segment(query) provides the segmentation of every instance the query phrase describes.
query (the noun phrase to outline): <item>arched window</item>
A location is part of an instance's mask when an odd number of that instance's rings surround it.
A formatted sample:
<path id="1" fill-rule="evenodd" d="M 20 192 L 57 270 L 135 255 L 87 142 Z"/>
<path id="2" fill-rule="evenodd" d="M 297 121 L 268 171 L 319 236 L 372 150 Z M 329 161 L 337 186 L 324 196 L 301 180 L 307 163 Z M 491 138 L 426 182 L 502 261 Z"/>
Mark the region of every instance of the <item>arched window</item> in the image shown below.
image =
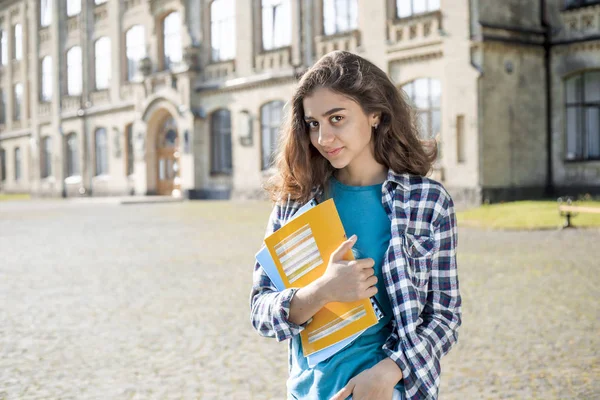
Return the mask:
<path id="1" fill-rule="evenodd" d="M 266 104 L 261 107 L 261 138 L 262 170 L 269 169 L 272 165 L 274 152 L 276 148 L 278 135 L 281 127 L 284 102 L 282 101 L 273 101 Z"/>
<path id="2" fill-rule="evenodd" d="M 179 12 L 172 12 L 166 16 L 163 21 L 163 40 L 164 68 L 169 69 L 174 65 L 182 61 L 181 29 L 182 21 Z"/>
<path id="3" fill-rule="evenodd" d="M 42 71 L 41 94 L 41 102 L 47 102 L 51 101 L 52 97 L 52 86 L 53 82 L 52 75 L 52 56 L 45 56 L 42 60 Z"/>
<path id="4" fill-rule="evenodd" d="M 145 31 L 144 27 L 141 25 L 135 25 L 128 30 L 126 34 L 126 45 L 127 67 L 127 77 L 128 81 L 132 81 L 134 79 L 140 74 L 139 68 L 140 60 L 146 56 Z"/>
<path id="5" fill-rule="evenodd" d="M 223 109 L 214 112 L 211 117 L 211 173 L 228 174 L 232 173 L 232 151 L 231 128 L 231 115 L 229 110 Z"/>
<path id="6" fill-rule="evenodd" d="M 412 15 L 435 11 L 440 9 L 440 0 L 396 0 L 396 14 L 398 18 L 404 18 L 412 16 Z"/>
<path id="7" fill-rule="evenodd" d="M 291 31 L 292 27 L 291 18 L 291 9 L 290 0 L 262 0 L 262 27 L 263 49 L 268 50 L 289 46 L 291 43 Z"/>
<path id="8" fill-rule="evenodd" d="M 100 37 L 95 43 L 95 88 L 98 90 L 103 90 L 109 87 L 111 76 L 111 43 L 109 37 Z"/>
<path id="9" fill-rule="evenodd" d="M 214 0 L 211 5 L 210 17 L 211 23 L 211 33 L 210 37 L 211 47 L 211 57 L 212 61 L 219 61 L 230 60 L 235 58 L 236 51 L 235 47 L 236 43 L 235 10 L 235 0 Z"/>
<path id="10" fill-rule="evenodd" d="M 421 134 L 423 139 L 438 139 L 441 127 L 441 85 L 439 80 L 430 78 L 420 78 L 406 84 L 401 87 L 406 93 L 416 109 L 421 128 Z"/>
<path id="11" fill-rule="evenodd" d="M 72 133 L 67 136 L 67 176 L 75 176 L 79 175 L 79 169 L 78 148 L 77 137 L 76 133 Z"/>
<path id="12" fill-rule="evenodd" d="M 323 17 L 324 31 L 325 35 L 331 35 L 356 29 L 358 25 L 358 9 L 357 0 L 323 0 Z"/>
<path id="13" fill-rule="evenodd" d="M 568 160 L 600 160 L 600 70 L 595 70 L 582 73 L 569 77 L 565 82 L 566 92 L 566 158 Z"/>
<path id="14" fill-rule="evenodd" d="M 96 176 L 103 175 L 108 173 L 108 141 L 107 132 L 105 128 L 98 128 L 95 132 L 95 146 L 96 168 Z"/>
<path id="15" fill-rule="evenodd" d="M 73 46 L 67 53 L 67 94 L 71 96 L 76 96 L 81 94 L 82 90 L 82 58 L 81 47 L 77 46 Z"/>

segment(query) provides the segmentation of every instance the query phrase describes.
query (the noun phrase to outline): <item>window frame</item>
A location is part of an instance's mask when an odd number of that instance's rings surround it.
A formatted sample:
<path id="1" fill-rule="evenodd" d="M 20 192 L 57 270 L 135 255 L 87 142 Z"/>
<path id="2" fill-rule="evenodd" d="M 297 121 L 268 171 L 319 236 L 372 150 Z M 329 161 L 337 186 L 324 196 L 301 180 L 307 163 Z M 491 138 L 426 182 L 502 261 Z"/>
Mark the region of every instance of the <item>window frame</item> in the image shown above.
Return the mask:
<path id="1" fill-rule="evenodd" d="M 291 0 L 260 0 L 261 39 L 262 52 L 276 50 L 291 46 L 292 40 L 292 7 Z M 269 8 L 273 11 L 277 10 L 277 5 L 269 4 L 265 5 L 265 2 L 273 2 L 275 1 L 279 1 L 282 9 L 282 12 L 273 16 L 271 20 L 271 24 L 272 32 L 270 32 L 272 38 L 272 42 L 269 47 L 265 43 L 265 37 L 267 24 L 265 24 L 265 9 Z M 275 43 L 279 35 L 277 35 L 277 21 L 282 18 L 288 18 L 287 24 L 284 22 L 284 27 L 287 37 L 279 43 Z M 287 15 L 285 15 L 286 8 L 287 6 Z M 287 25 L 287 30 L 285 27 Z"/>
<path id="2" fill-rule="evenodd" d="M 437 140 L 441 137 L 442 127 L 442 98 L 443 94 L 442 89 L 442 82 L 440 79 L 433 77 L 418 77 L 401 85 L 401 89 L 406 93 L 411 105 L 415 111 L 415 114 L 419 122 L 420 132 L 420 139 L 425 140 Z M 416 103 L 416 83 L 423 80 L 427 80 L 427 108 L 421 107 Z M 433 95 L 432 84 L 433 80 L 439 84 L 439 105 L 435 105 L 435 99 Z M 439 112 L 439 133 L 438 131 L 439 137 L 435 135 L 433 124 L 434 122 L 434 113 Z M 420 117 L 422 113 L 427 113 L 427 125 L 428 131 L 424 132 L 424 128 L 421 123 Z M 406 89 L 410 84 L 415 89 L 411 89 L 412 95 Z M 427 136 L 423 136 L 426 132 Z"/>
<path id="3" fill-rule="evenodd" d="M 563 81 L 564 95 L 563 101 L 564 113 L 564 133 L 563 160 L 565 163 L 580 162 L 589 162 L 600 161 L 600 99 L 593 101 L 586 101 L 586 75 L 598 74 L 598 82 L 600 86 L 600 69 L 591 69 L 571 74 L 565 77 Z M 597 139 L 599 148 L 597 150 L 599 155 L 591 157 L 589 155 L 589 134 L 586 121 L 586 114 L 589 109 L 598 109 L 598 126 Z M 569 121 L 568 110 L 573 107 L 576 111 L 576 119 L 577 125 L 575 129 L 577 130 L 575 139 L 576 143 L 576 150 L 574 158 L 569 158 Z M 569 102 L 568 97 L 568 82 L 578 78 L 580 79 L 576 92 L 577 101 Z M 581 150 L 581 154 L 577 152 Z"/>
<path id="4" fill-rule="evenodd" d="M 22 178 L 21 161 L 22 159 L 21 148 L 18 146 L 14 148 L 13 152 L 14 156 L 13 155 L 14 171 L 14 178 L 15 182 L 19 182 Z"/>
<path id="5" fill-rule="evenodd" d="M 112 72 L 111 74 L 112 56 L 111 58 L 112 44 L 110 38 L 107 36 L 101 36 L 94 43 L 94 87 L 96 91 L 108 90 L 111 86 Z M 108 68 L 103 68 L 103 67 L 108 61 Z M 99 81 L 101 76 L 106 81 Z"/>
<path id="6" fill-rule="evenodd" d="M 263 104 L 260 108 L 260 142 L 261 164 L 261 171 L 265 171 L 271 169 L 274 161 L 273 157 L 276 151 L 278 136 L 280 132 L 283 121 L 285 102 L 281 100 L 273 100 Z M 265 144 L 267 137 L 272 148 L 267 157 L 267 153 L 265 150 Z M 279 121 L 274 120 L 275 112 L 276 110 L 279 114 Z M 268 122 L 264 120 L 268 118 Z"/>
<path id="7" fill-rule="evenodd" d="M 182 63 L 183 59 L 183 50 L 180 44 L 172 47 L 167 45 L 167 19 L 172 18 L 178 17 L 177 23 L 174 23 L 178 30 L 176 33 L 168 33 L 170 38 L 174 38 L 179 40 L 172 40 L 176 43 L 181 43 L 182 33 L 182 21 L 181 12 L 177 10 L 172 10 L 165 15 L 162 19 L 161 24 L 162 55 L 163 70 L 170 70 Z M 176 57 L 172 57 L 170 56 L 176 55 Z"/>
<path id="8" fill-rule="evenodd" d="M 67 78 L 66 80 L 67 88 L 66 92 L 68 96 L 80 96 L 83 91 L 83 66 L 82 49 L 80 45 L 75 45 L 68 49 L 66 53 L 66 59 Z M 78 50 L 79 61 L 78 65 L 73 62 L 69 63 L 69 55 L 76 53 L 71 53 L 76 49 Z M 73 81 L 73 77 L 74 71 L 70 69 L 73 67 L 78 67 L 78 81 L 76 82 Z M 74 89 L 79 89 L 79 92 L 71 91 L 72 87 Z"/>
<path id="9" fill-rule="evenodd" d="M 40 10 L 40 18 L 39 22 L 41 28 L 47 28 L 52 24 L 53 20 L 52 10 L 53 4 L 53 0 L 41 0 L 39 4 Z M 43 13 L 46 12 L 46 14 Z"/>
<path id="10" fill-rule="evenodd" d="M 108 151 L 109 143 L 108 130 L 103 127 L 99 127 L 94 130 L 94 157 L 95 165 L 94 176 L 101 176 L 109 174 L 109 155 Z M 100 133 L 104 133 L 104 143 L 99 143 L 98 137 Z"/>
<path id="11" fill-rule="evenodd" d="M 324 36 L 332 36 L 346 34 L 354 31 L 358 29 L 358 0 L 346 0 L 346 12 L 348 28 L 346 29 L 340 29 L 337 25 L 338 18 L 337 18 L 339 11 L 337 8 L 338 0 L 322 0 L 322 15 L 321 28 Z M 334 31 L 328 33 L 327 12 L 329 8 L 326 3 L 333 2 L 332 6 L 334 10 L 334 14 L 331 19 L 334 21 L 335 27 Z M 354 4 L 354 10 L 356 13 L 354 20 L 352 22 L 351 17 L 352 4 Z"/>
<path id="12" fill-rule="evenodd" d="M 53 67 L 52 62 L 52 56 L 47 55 L 42 58 L 41 65 L 41 74 L 40 97 L 40 102 L 51 102 L 53 94 L 53 85 L 52 72 Z M 45 70 L 45 62 L 48 69 L 48 71 Z M 47 93 L 46 90 L 50 90 Z"/>
<path id="13" fill-rule="evenodd" d="M 236 36 L 236 15 L 234 10 L 232 15 L 228 15 L 224 18 L 219 20 L 213 20 L 214 8 L 218 3 L 232 2 L 233 7 L 229 9 L 235 10 L 235 0 L 214 0 L 210 3 L 209 20 L 209 41 L 210 61 L 213 63 L 227 62 L 235 59 L 237 55 L 237 51 L 236 47 L 237 43 Z M 224 31 L 232 32 L 230 37 L 233 39 L 231 46 L 232 53 L 221 56 L 223 48 L 221 45 L 224 41 L 220 34 L 219 37 L 219 48 L 215 48 L 215 24 L 219 27 L 218 32 L 220 33 Z M 229 29 L 225 29 L 230 25 L 231 25 Z"/>
<path id="14" fill-rule="evenodd" d="M 233 168 L 233 150 L 231 118 L 231 111 L 225 108 L 221 108 L 212 112 L 210 118 L 210 155 L 211 175 L 231 175 Z"/>
<path id="15" fill-rule="evenodd" d="M 81 13 L 82 5 L 82 0 L 66 0 L 66 15 L 68 18 L 76 16 L 80 14 Z M 76 7 L 73 6 L 73 2 L 79 5 Z M 77 11 L 73 11 L 73 9 L 75 10 Z"/>
<path id="16" fill-rule="evenodd" d="M 147 57 L 146 44 L 146 30 L 144 24 L 136 24 L 129 27 L 125 32 L 125 77 L 128 83 L 134 81 L 141 76 L 140 63 L 143 58 Z M 141 54 L 140 58 L 136 60 L 130 57 L 132 47 L 136 49 L 144 49 L 139 53 Z M 134 41 L 135 35 L 136 32 L 140 32 L 141 43 L 134 43 L 133 47 L 129 41 Z"/>
<path id="17" fill-rule="evenodd" d="M 394 0 L 394 4 L 395 16 L 396 19 L 408 19 L 420 16 L 438 12 L 441 10 L 441 0 L 422 0 L 426 2 L 425 11 L 414 12 L 414 5 L 416 0 L 405 0 L 410 2 L 410 13 L 407 15 L 402 15 L 401 17 L 399 13 L 400 9 L 400 4 L 399 4 L 401 0 Z M 431 8 L 431 10 L 429 6 L 430 2 L 437 2 L 437 8 Z"/>
<path id="18" fill-rule="evenodd" d="M 13 27 L 13 60 L 17 61 L 21 61 L 23 57 L 23 31 L 21 23 L 16 23 Z"/>
<path id="19" fill-rule="evenodd" d="M 22 82 L 18 82 L 13 85 L 13 121 L 21 121 L 22 117 L 24 86 Z M 19 93 L 17 93 L 17 88 L 20 88 Z"/>
<path id="20" fill-rule="evenodd" d="M 41 142 L 42 144 L 40 151 L 41 151 L 41 161 L 40 165 L 41 169 L 41 178 L 44 179 L 49 178 L 53 176 L 52 172 L 52 137 L 50 136 L 43 137 Z"/>

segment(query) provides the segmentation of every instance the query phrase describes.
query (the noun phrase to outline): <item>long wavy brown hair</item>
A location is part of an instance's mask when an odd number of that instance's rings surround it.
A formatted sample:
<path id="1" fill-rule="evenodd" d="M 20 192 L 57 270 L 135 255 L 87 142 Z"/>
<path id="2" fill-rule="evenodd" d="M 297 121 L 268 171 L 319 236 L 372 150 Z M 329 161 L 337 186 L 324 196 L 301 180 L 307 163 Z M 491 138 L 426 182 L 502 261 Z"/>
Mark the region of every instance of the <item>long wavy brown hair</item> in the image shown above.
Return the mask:
<path id="1" fill-rule="evenodd" d="M 275 161 L 277 171 L 266 183 L 264 187 L 274 202 L 290 199 L 302 202 L 308 201 L 315 188 L 324 186 L 335 170 L 311 143 L 308 127 L 304 119 L 303 100 L 318 88 L 326 88 L 348 97 L 358 103 L 365 114 L 377 113 L 381 115 L 378 127 L 373 132 L 372 144 L 376 161 L 397 173 L 407 173 L 423 176 L 428 174 L 436 157 L 437 147 L 435 141 L 425 141 L 420 139 L 418 126 L 414 111 L 401 91 L 393 84 L 385 72 L 364 58 L 346 51 L 335 51 L 324 56 L 302 76 L 291 100 L 279 139 Z"/>

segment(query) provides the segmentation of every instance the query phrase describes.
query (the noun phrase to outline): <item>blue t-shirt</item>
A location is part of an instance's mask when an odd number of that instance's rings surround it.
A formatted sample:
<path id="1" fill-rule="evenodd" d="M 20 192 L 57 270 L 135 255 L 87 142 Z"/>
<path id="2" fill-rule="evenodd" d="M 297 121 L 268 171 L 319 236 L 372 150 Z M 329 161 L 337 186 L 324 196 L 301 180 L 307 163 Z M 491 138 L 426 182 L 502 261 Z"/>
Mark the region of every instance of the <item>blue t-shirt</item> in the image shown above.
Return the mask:
<path id="1" fill-rule="evenodd" d="M 388 324 L 393 316 L 381 269 L 383 258 L 388 248 L 391 235 L 391 222 L 382 205 L 382 184 L 367 186 L 346 186 L 332 176 L 329 197 L 333 198 L 347 236 L 357 235 L 358 239 L 353 248 L 353 253 L 356 259 L 371 258 L 375 261 L 374 270 L 378 280 L 376 297 L 380 304 L 385 315 L 377 324 L 367 330 L 348 346 L 328 359 L 310 369 L 303 355 L 300 336 L 292 337 L 292 348 L 290 356 L 290 373 L 287 383 L 288 399 L 329 399 L 346 385 L 350 379 L 367 369 L 372 367 L 386 357 L 382 347 L 390 333 Z M 402 390 L 402 381 L 396 387 Z"/>

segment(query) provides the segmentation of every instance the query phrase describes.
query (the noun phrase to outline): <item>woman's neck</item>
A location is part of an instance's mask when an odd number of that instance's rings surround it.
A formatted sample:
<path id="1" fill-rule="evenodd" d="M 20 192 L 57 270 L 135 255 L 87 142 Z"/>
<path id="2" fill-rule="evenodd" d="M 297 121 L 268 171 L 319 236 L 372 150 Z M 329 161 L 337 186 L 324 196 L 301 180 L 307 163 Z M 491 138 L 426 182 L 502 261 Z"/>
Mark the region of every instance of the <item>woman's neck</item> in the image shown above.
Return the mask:
<path id="1" fill-rule="evenodd" d="M 355 166 L 349 165 L 342 169 L 338 170 L 334 173 L 335 178 L 342 183 L 349 186 L 368 186 L 378 184 L 384 182 L 387 177 L 388 169 L 384 165 L 380 164 L 373 160 L 373 163 L 365 163 L 359 166 Z"/>

